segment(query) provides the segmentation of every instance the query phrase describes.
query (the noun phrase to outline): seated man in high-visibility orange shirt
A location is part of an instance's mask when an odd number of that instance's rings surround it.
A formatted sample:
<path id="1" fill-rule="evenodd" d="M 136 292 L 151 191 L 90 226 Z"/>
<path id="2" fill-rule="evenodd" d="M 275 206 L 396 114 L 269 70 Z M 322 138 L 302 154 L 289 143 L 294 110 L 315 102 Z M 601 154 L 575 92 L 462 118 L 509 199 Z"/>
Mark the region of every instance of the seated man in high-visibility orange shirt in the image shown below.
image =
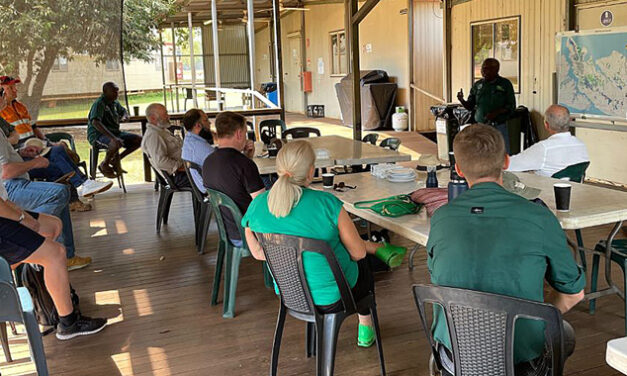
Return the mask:
<path id="1" fill-rule="evenodd" d="M 32 119 L 26 106 L 17 100 L 17 89 L 16 84 L 21 83 L 21 79 L 8 76 L 0 76 L 0 85 L 4 91 L 5 98 L 7 105 L 0 113 L 1 117 L 14 127 L 19 136 L 19 141 L 18 145 L 22 145 L 28 138 L 36 137 L 42 140 L 47 140 L 44 134 L 37 127 L 34 120 Z"/>

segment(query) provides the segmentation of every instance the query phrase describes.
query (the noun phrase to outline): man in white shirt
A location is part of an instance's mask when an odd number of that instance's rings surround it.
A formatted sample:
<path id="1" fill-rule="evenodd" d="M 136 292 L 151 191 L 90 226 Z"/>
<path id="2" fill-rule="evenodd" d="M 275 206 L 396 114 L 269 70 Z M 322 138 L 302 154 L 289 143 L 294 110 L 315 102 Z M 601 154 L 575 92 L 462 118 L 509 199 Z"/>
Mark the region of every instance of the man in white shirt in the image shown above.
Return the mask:
<path id="1" fill-rule="evenodd" d="M 147 128 L 142 140 L 141 145 L 143 151 L 149 158 L 151 165 L 160 173 L 164 172 L 170 175 L 173 179 L 178 188 L 191 187 L 189 180 L 185 172 L 181 156 L 183 141 L 168 130 L 170 126 L 170 119 L 166 109 L 162 104 L 154 103 L 147 107 L 146 112 L 146 116 L 148 121 Z"/>
<path id="2" fill-rule="evenodd" d="M 551 105 L 545 112 L 544 127 L 550 135 L 547 139 L 539 142 L 526 149 L 520 153 L 510 157 L 510 165 L 507 171 L 532 171 L 539 175 L 546 176 L 551 176 L 557 172 L 562 170 L 569 166 L 580 163 L 589 161 L 588 153 L 585 144 L 574 136 L 569 133 L 570 115 L 569 110 L 565 107 L 558 105 Z"/>

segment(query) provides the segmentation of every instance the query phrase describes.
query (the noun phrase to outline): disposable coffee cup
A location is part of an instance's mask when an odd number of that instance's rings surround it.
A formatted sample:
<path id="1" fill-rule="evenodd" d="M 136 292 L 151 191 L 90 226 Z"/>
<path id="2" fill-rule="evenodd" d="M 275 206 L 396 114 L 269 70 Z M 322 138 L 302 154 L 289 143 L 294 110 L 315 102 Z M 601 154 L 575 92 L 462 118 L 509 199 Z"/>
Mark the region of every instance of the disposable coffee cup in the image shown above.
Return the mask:
<path id="1" fill-rule="evenodd" d="M 139 116 L 139 112 L 140 108 L 139 106 L 133 106 L 133 110 L 134 116 Z"/>
<path id="2" fill-rule="evenodd" d="M 324 173 L 322 174 L 323 186 L 325 188 L 332 188 L 333 186 L 334 174 L 332 173 Z"/>
<path id="3" fill-rule="evenodd" d="M 572 185 L 567 183 L 555 183 L 554 186 L 555 199 L 556 203 L 556 207 L 557 211 L 564 212 L 569 211 L 570 204 L 570 200 Z"/>

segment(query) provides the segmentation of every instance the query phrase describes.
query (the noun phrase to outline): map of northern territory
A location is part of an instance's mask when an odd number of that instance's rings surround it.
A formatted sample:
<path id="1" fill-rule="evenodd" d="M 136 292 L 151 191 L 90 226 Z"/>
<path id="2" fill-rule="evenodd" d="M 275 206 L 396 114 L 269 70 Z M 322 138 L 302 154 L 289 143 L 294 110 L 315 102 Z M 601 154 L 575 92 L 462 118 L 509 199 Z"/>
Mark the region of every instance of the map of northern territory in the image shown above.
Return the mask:
<path id="1" fill-rule="evenodd" d="M 574 114 L 589 115 L 613 118 L 627 119 L 627 32 L 580 35 L 566 35 L 561 37 L 561 53 L 558 57 L 558 77 L 559 87 L 558 102 L 567 107 Z"/>

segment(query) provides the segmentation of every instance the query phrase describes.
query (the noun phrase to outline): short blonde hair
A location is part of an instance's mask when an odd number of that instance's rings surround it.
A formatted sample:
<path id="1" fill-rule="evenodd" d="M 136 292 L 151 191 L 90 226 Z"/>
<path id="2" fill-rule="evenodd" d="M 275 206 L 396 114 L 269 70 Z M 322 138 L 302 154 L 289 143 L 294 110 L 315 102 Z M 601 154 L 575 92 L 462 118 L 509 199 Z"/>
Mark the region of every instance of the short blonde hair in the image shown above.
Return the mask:
<path id="1" fill-rule="evenodd" d="M 276 218 L 288 216 L 292 209 L 299 201 L 302 194 L 302 188 L 306 185 L 309 172 L 315 163 L 315 153 L 311 145 L 305 141 L 302 140 L 298 141 L 292 141 L 283 146 L 279 152 L 276 159 L 277 172 L 280 178 L 275 182 L 268 195 L 268 209 Z"/>
<path id="2" fill-rule="evenodd" d="M 453 149 L 456 163 L 465 177 L 470 181 L 488 177 L 497 178 L 501 176 L 503 167 L 505 160 L 505 148 L 503 136 L 494 128 L 490 126 L 482 124 L 475 124 L 467 127 L 456 135 L 453 144 Z"/>

